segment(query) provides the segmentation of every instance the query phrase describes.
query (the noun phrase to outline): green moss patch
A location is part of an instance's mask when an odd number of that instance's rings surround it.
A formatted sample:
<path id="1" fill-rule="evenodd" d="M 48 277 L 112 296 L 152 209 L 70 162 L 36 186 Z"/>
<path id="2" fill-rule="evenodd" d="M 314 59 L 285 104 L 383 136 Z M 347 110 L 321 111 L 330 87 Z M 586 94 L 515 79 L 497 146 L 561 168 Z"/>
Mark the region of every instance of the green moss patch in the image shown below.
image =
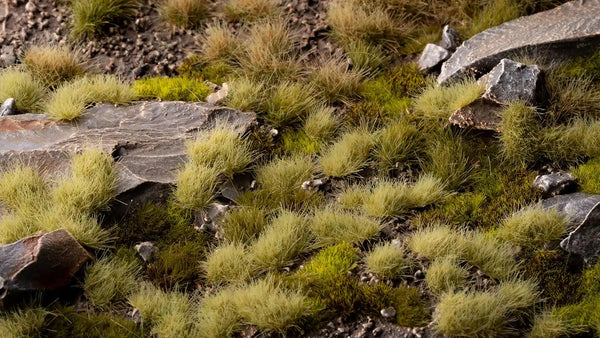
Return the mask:
<path id="1" fill-rule="evenodd" d="M 137 96 L 144 98 L 154 98 L 169 101 L 184 101 L 195 102 L 204 101 L 211 91 L 202 80 L 184 77 L 175 77 L 171 78 L 163 77 L 156 77 L 137 80 L 134 86 L 135 91 Z"/>

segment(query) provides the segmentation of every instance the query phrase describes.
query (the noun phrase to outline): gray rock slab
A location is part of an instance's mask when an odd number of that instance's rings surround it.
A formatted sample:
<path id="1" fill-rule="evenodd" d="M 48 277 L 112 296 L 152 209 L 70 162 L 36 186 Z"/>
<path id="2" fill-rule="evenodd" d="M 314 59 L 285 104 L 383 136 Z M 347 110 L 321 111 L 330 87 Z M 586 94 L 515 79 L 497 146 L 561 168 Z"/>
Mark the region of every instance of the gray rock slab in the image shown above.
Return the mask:
<path id="1" fill-rule="evenodd" d="M 480 98 L 468 105 L 454 112 L 449 118 L 450 123 L 463 128 L 471 128 L 481 130 L 499 131 L 501 120 L 501 114 L 502 106 L 492 101 L 486 99 Z"/>
<path id="2" fill-rule="evenodd" d="M 515 55 L 543 55 L 551 59 L 564 59 L 581 55 L 592 52 L 598 49 L 600 45 L 600 0 L 575 0 L 550 10 L 519 18 L 481 32 L 463 43 L 456 51 L 442 66 L 438 80 L 440 84 L 456 80 L 468 74 L 483 75 L 493 68 L 502 59 L 511 57 Z"/>
<path id="3" fill-rule="evenodd" d="M 535 65 L 530 66 L 507 59 L 503 59 L 490 71 L 486 81 L 486 90 L 483 95 L 483 97 L 501 104 L 507 104 L 517 101 L 522 101 L 529 105 L 535 105 L 542 94 L 543 83 L 540 68 Z"/>
<path id="4" fill-rule="evenodd" d="M 574 176 L 570 173 L 560 172 L 559 172 L 549 174 L 545 175 L 540 175 L 536 177 L 533 183 L 534 187 L 542 192 L 546 196 L 553 196 L 563 194 L 567 192 L 573 191 L 577 186 L 576 180 Z"/>
<path id="5" fill-rule="evenodd" d="M 449 25 L 445 25 L 442 32 L 442 39 L 439 45 L 444 48 L 451 52 L 453 52 L 459 47 L 462 42 L 462 40 L 459 33 Z"/>
<path id="6" fill-rule="evenodd" d="M 449 58 L 451 54 L 449 51 L 444 48 L 434 44 L 428 43 L 424 49 L 418 61 L 419 66 L 420 70 L 428 72 L 431 71 L 440 66 L 441 63 Z"/>
<path id="7" fill-rule="evenodd" d="M 569 233 L 568 237 L 561 241 L 560 245 L 565 251 L 582 256 L 587 264 L 592 265 L 596 263 L 600 250 L 600 202 L 597 202 L 587 214 L 583 222 L 573 231 Z"/>
<path id="8" fill-rule="evenodd" d="M 115 159 L 119 177 L 116 193 L 123 197 L 119 200 L 126 204 L 136 196 L 140 196 L 151 187 L 164 187 L 173 185 L 176 181 L 176 173 L 186 159 L 184 141 L 196 138 L 200 132 L 209 130 L 220 124 L 242 134 L 256 123 L 256 115 L 251 112 L 244 112 L 203 103 L 169 102 L 143 102 L 120 108 L 110 104 L 102 104 L 91 108 L 75 123 L 55 123 L 43 114 L 28 114 L 0 117 L 0 169 L 9 168 L 17 162 L 21 162 L 37 167 L 50 176 L 60 176 L 68 172 L 70 155 L 87 147 L 97 147 L 113 155 Z"/>
<path id="9" fill-rule="evenodd" d="M 574 194 L 560 195 L 552 198 L 546 199 L 542 202 L 542 207 L 545 209 L 554 209 L 567 216 L 571 224 L 578 226 L 585 220 L 589 213 L 600 201 L 600 195 L 592 195 L 584 193 L 572 193 Z"/>

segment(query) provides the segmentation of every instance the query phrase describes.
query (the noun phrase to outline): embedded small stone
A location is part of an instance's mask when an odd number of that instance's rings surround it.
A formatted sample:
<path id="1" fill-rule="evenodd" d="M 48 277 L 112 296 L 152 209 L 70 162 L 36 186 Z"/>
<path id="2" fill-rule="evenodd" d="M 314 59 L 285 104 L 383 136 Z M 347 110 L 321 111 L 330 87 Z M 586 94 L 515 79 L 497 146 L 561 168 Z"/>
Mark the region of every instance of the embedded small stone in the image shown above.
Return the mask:
<path id="1" fill-rule="evenodd" d="M 4 102 L 0 107 L 0 116 L 3 116 L 14 115 L 16 111 L 16 107 L 15 100 L 14 98 L 9 98 L 4 101 Z"/>
<path id="2" fill-rule="evenodd" d="M 574 190 L 577 186 L 576 180 L 574 176 L 570 173 L 560 172 L 544 175 L 540 175 L 536 177 L 533 183 L 534 187 L 539 190 L 542 191 L 545 196 L 551 196 L 560 195 Z"/>
<path id="3" fill-rule="evenodd" d="M 148 262 L 152 260 L 156 252 L 160 251 L 159 250 L 152 242 L 147 241 L 138 244 L 134 247 L 139 256 L 146 262 Z"/>
<path id="4" fill-rule="evenodd" d="M 494 101 L 500 104 L 507 104 L 517 101 L 522 101 L 529 105 L 535 105 L 541 99 L 542 93 L 541 69 L 536 65 L 529 66 L 507 59 L 502 59 L 490 72 L 486 77 L 486 90 L 483 95 L 484 98 Z"/>
<path id="5" fill-rule="evenodd" d="M 396 315 L 396 311 L 395 308 L 391 307 L 389 307 L 384 309 L 383 309 L 380 311 L 381 315 L 385 318 L 391 318 L 395 316 Z"/>
<path id="6" fill-rule="evenodd" d="M 451 53 L 444 48 L 434 44 L 428 43 L 424 49 L 418 61 L 419 66 L 420 70 L 428 72 L 435 70 L 438 67 L 446 60 L 450 57 Z"/>

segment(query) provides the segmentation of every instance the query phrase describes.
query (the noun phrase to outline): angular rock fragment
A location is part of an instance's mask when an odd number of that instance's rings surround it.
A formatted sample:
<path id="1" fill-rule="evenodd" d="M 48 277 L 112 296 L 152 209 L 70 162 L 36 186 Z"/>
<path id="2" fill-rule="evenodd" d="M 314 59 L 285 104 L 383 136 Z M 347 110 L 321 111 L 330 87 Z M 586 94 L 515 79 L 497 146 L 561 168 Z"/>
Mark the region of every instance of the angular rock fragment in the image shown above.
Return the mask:
<path id="1" fill-rule="evenodd" d="M 560 246 L 566 251 L 581 256 L 587 264 L 591 265 L 595 264 L 600 253 L 600 202 L 597 202 L 589 211 L 581 224 L 573 231 L 569 233 L 568 237 L 561 241 Z"/>
<path id="2" fill-rule="evenodd" d="M 206 102 L 215 105 L 221 103 L 227 96 L 229 91 L 229 87 L 228 83 L 223 83 L 223 84 L 219 89 L 212 93 L 206 98 Z"/>
<path id="3" fill-rule="evenodd" d="M 546 196 L 552 196 L 564 194 L 574 190 L 577 186 L 576 179 L 571 173 L 557 172 L 550 174 L 544 175 L 540 175 L 536 177 L 533 183 L 534 187 L 542 192 Z"/>
<path id="4" fill-rule="evenodd" d="M 61 229 L 52 232 L 25 238 L 11 244 L 0 246 L 0 277 L 3 283 L 0 293 L 0 305 L 4 305 L 6 300 L 16 298 L 25 293 L 40 290 L 54 290 L 69 284 L 72 278 L 85 262 L 91 259 L 90 255 L 75 239 L 72 235 L 65 230 Z"/>
<path id="5" fill-rule="evenodd" d="M 486 77 L 486 90 L 483 95 L 483 97 L 501 104 L 507 104 L 517 101 L 522 101 L 529 105 L 535 105 L 542 96 L 542 90 L 543 86 L 541 76 L 541 71 L 537 65 L 528 66 L 508 59 L 502 59 L 490 72 Z"/>
<path id="6" fill-rule="evenodd" d="M 584 193 L 571 193 L 573 194 L 561 195 L 547 199 L 542 202 L 542 207 L 545 209 L 554 209 L 567 217 L 572 225 L 577 226 L 581 224 L 585 219 L 594 206 L 600 202 L 600 195 L 592 195 Z"/>
<path id="7" fill-rule="evenodd" d="M 139 256 L 146 262 L 148 262 L 152 260 L 154 256 L 159 250 L 152 242 L 146 241 L 147 242 L 142 242 L 136 245 L 135 249 Z"/>
<path id="8" fill-rule="evenodd" d="M 442 39 L 439 45 L 449 51 L 453 52 L 459 47 L 462 42 L 460 35 L 457 31 L 448 25 L 445 25 L 442 32 Z"/>
<path id="9" fill-rule="evenodd" d="M 434 44 L 428 43 L 424 49 L 418 61 L 419 66 L 420 70 L 428 72 L 432 71 L 439 67 L 441 63 L 449 58 L 451 54 L 449 51 L 444 48 Z"/>
<path id="10" fill-rule="evenodd" d="M 600 43 L 600 0 L 575 0 L 550 10 L 519 18 L 481 32 L 462 44 L 456 51 L 442 66 L 437 82 L 441 84 L 459 79 L 468 74 L 473 73 L 477 76 L 487 73 L 491 69 L 502 59 L 516 55 L 524 55 L 529 56 L 542 55 L 554 60 L 580 56 L 595 51 Z"/>
<path id="11" fill-rule="evenodd" d="M 3 116 L 14 115 L 16 111 L 16 106 L 14 98 L 9 98 L 4 101 L 4 102 L 0 107 L 0 117 Z"/>
<path id="12" fill-rule="evenodd" d="M 468 105 L 454 112 L 449 118 L 449 122 L 462 128 L 471 128 L 481 130 L 499 131 L 501 121 L 501 117 L 500 113 L 502 109 L 502 106 L 492 101 L 486 99 L 480 98 Z"/>

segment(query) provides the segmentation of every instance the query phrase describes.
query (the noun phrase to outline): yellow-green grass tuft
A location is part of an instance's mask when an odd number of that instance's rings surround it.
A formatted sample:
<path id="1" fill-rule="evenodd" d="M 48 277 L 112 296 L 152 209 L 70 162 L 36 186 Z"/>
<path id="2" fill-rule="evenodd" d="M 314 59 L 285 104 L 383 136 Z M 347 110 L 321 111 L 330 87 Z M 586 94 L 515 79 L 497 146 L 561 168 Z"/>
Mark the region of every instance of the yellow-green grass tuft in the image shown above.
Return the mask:
<path id="1" fill-rule="evenodd" d="M 531 338 L 555 338 L 567 336 L 570 330 L 569 330 L 568 326 L 559 316 L 555 314 L 553 310 L 547 310 L 535 316 L 532 328 L 530 334 Z"/>
<path id="2" fill-rule="evenodd" d="M 590 76 L 594 75 L 587 75 L 575 77 L 570 77 L 560 76 L 560 69 L 556 71 L 550 71 L 547 77 L 546 84 L 549 95 L 549 112 L 552 122 L 558 123 L 571 121 L 576 118 L 598 118 L 600 115 L 600 89 Z"/>
<path id="3" fill-rule="evenodd" d="M 240 42 L 231 28 L 223 24 L 216 23 L 210 25 L 205 29 L 203 37 L 201 41 L 202 46 L 201 55 L 204 61 L 230 63 L 236 58 L 240 47 Z"/>
<path id="4" fill-rule="evenodd" d="M 3 102 L 9 98 L 14 98 L 17 111 L 23 113 L 39 113 L 42 107 L 42 101 L 45 95 L 45 89 L 42 83 L 28 72 L 15 68 L 6 68 L 0 72 L 0 101 Z"/>
<path id="5" fill-rule="evenodd" d="M 120 81 L 117 77 L 110 75 L 91 75 L 76 79 L 70 82 L 66 82 L 59 86 L 52 94 L 43 111 L 51 118 L 55 120 L 64 120 L 69 121 L 74 120 L 82 116 L 86 107 L 91 103 L 107 102 L 117 104 L 125 104 L 131 101 L 135 96 L 135 90 L 129 85 Z"/>
<path id="6" fill-rule="evenodd" d="M 348 44 L 346 47 L 346 53 L 352 62 L 352 66 L 363 71 L 365 74 L 372 75 L 378 72 L 385 65 L 389 62 L 389 57 L 385 55 L 380 46 L 374 46 L 362 40 L 358 40 Z"/>
<path id="7" fill-rule="evenodd" d="M 204 101 L 211 91 L 204 83 L 201 79 L 182 77 L 154 77 L 137 80 L 134 85 L 134 89 L 137 96 L 143 98 L 154 98 L 167 101 L 182 101 L 197 102 Z"/>
<path id="8" fill-rule="evenodd" d="M 39 227 L 32 216 L 31 214 L 17 213 L 13 213 L 2 216 L 0 220 L 0 244 L 8 244 L 32 235 L 39 231 Z"/>
<path id="9" fill-rule="evenodd" d="M 383 169 L 389 170 L 395 167 L 396 163 L 404 164 L 408 164 L 412 161 L 415 161 L 419 152 L 419 147 L 423 141 L 417 128 L 409 123 L 404 121 L 397 121 L 387 126 L 377 134 L 377 140 L 374 155 L 375 158 Z"/>
<path id="10" fill-rule="evenodd" d="M 430 290 L 436 294 L 451 293 L 463 289 L 466 285 L 468 275 L 468 271 L 463 268 L 459 265 L 459 260 L 454 256 L 446 256 L 434 260 L 429 267 L 426 273 L 425 280 Z"/>
<path id="11" fill-rule="evenodd" d="M 524 165 L 532 164 L 536 161 L 539 133 L 540 128 L 535 108 L 529 107 L 522 102 L 517 102 L 511 104 L 502 111 L 502 120 L 500 124 L 501 134 L 500 132 L 501 150 L 504 157 L 508 160 L 514 163 Z"/>
<path id="12" fill-rule="evenodd" d="M 249 279 L 251 271 L 246 250 L 243 244 L 233 243 L 220 246 L 213 250 L 208 256 L 205 262 L 202 264 L 206 279 L 210 282 L 216 285 L 231 283 L 232 284 L 241 284 Z"/>
<path id="13" fill-rule="evenodd" d="M 205 0 L 164 0 L 159 9 L 159 11 L 163 19 L 168 23 L 173 26 L 187 28 L 197 28 L 203 23 L 208 11 L 208 2 Z"/>
<path id="14" fill-rule="evenodd" d="M 0 336 L 8 338 L 17 338 L 41 336 L 46 319 L 51 313 L 43 308 L 31 308 L 17 309 L 10 312 L 5 312 L 1 318 L 0 316 Z"/>
<path id="15" fill-rule="evenodd" d="M 224 13 L 226 18 L 231 21 L 255 22 L 261 20 L 276 18 L 282 15 L 282 9 L 279 7 L 280 1 L 276 0 L 228 0 L 225 4 Z"/>
<path id="16" fill-rule="evenodd" d="M 485 89 L 483 85 L 478 83 L 472 78 L 468 78 L 446 86 L 439 86 L 435 81 L 430 81 L 424 90 L 415 100 L 415 109 L 426 118 L 437 119 L 446 121 L 455 111 L 471 103 L 480 97 L 483 93 Z"/>
<path id="17" fill-rule="evenodd" d="M 102 249 L 107 247 L 114 238 L 108 230 L 103 228 L 96 218 L 64 206 L 56 205 L 35 217 L 36 226 L 36 230 L 49 231 L 54 231 L 60 229 L 64 229 L 71 233 L 76 240 L 81 244 L 90 248 L 97 249 Z"/>
<path id="18" fill-rule="evenodd" d="M 22 61 L 26 68 L 34 77 L 38 79 L 47 87 L 55 88 L 62 83 L 83 75 L 85 71 L 85 67 L 81 57 L 78 53 L 73 51 L 67 46 L 35 46 L 26 51 Z"/>
<path id="19" fill-rule="evenodd" d="M 128 261 L 114 257 L 112 258 L 103 258 L 95 262 L 87 267 L 85 272 L 84 293 L 87 299 L 94 307 L 105 310 L 117 306 L 125 304 L 129 295 L 138 288 L 138 276 L 140 272 L 140 268 L 136 261 Z"/>
<path id="20" fill-rule="evenodd" d="M 142 316 L 143 324 L 152 328 L 152 333 L 160 337 L 184 337 L 189 336 L 192 332 L 192 318 L 191 313 L 192 307 L 188 297 L 184 294 L 177 292 L 166 292 L 159 289 L 149 283 L 146 282 L 141 284 L 139 290 L 131 295 L 128 299 L 129 303 L 140 312 Z"/>
<path id="21" fill-rule="evenodd" d="M 489 28 L 496 26 L 504 22 L 512 20 L 526 14 L 522 5 L 519 1 L 511 0 L 497 0 L 490 2 L 486 2 L 484 7 L 475 13 L 471 23 L 468 28 L 465 35 L 470 37 Z"/>
<path id="22" fill-rule="evenodd" d="M 276 204 L 287 204 L 293 201 L 297 191 L 302 191 L 301 188 L 302 183 L 312 179 L 314 170 L 314 166 L 310 158 L 306 157 L 293 157 L 291 158 L 277 159 L 256 170 L 256 179 L 264 193 Z"/>
<path id="23" fill-rule="evenodd" d="M 307 112 L 317 107 L 320 103 L 316 96 L 315 92 L 312 87 L 298 83 L 290 82 L 285 81 L 279 84 L 274 90 L 271 97 L 265 102 L 266 118 L 273 126 L 278 127 L 289 125 L 298 122 L 305 117 Z"/>
<path id="24" fill-rule="evenodd" d="M 334 108 L 322 105 L 324 106 L 318 106 L 310 112 L 303 122 L 303 130 L 310 139 L 320 142 L 329 142 L 333 137 L 341 122 L 334 112 Z"/>
<path id="25" fill-rule="evenodd" d="M 545 210 L 539 205 L 527 207 L 526 208 L 513 214 L 505 219 L 496 232 L 498 237 L 503 240 L 525 248 L 539 248 L 551 241 L 560 239 L 565 233 L 567 229 L 567 219 L 556 210 Z"/>
<path id="26" fill-rule="evenodd" d="M 423 164 L 425 172 L 439 179 L 450 190 L 458 190 L 471 183 L 472 169 L 467 153 L 468 149 L 465 144 L 460 135 L 454 135 L 449 131 L 441 131 L 430 144 L 427 149 L 427 157 Z"/>
<path id="27" fill-rule="evenodd" d="M 276 270 L 291 264 L 300 258 L 300 256 L 310 250 L 312 235 L 309 230 L 308 221 L 305 216 L 297 214 L 287 211 L 283 211 L 278 217 L 272 220 L 270 224 L 253 244 L 248 248 L 250 258 L 254 267 L 260 271 Z"/>
<path id="28" fill-rule="evenodd" d="M 248 286 L 240 289 L 236 293 L 236 297 L 233 298 L 236 310 L 247 324 L 253 325 L 262 330 L 267 332 L 272 331 L 281 333 L 285 333 L 289 328 L 298 327 L 300 323 L 314 313 L 316 309 L 306 297 L 297 291 L 286 289 L 271 278 L 267 277 Z"/>
<path id="29" fill-rule="evenodd" d="M 232 81 L 230 87 L 229 92 L 225 100 L 226 106 L 245 111 L 261 111 L 267 98 L 266 93 L 266 87 L 265 82 L 253 80 L 247 77 L 240 77 Z"/>
<path id="30" fill-rule="evenodd" d="M 175 191 L 175 199 L 179 202 L 182 207 L 192 210 L 198 210 L 206 208 L 213 202 L 219 183 L 219 171 L 212 167 L 202 165 L 188 164 L 177 174 L 177 187 Z"/>
<path id="31" fill-rule="evenodd" d="M 203 338 L 226 337 L 230 337 L 240 329 L 242 319 L 237 312 L 233 299 L 236 297 L 236 290 L 231 288 L 220 290 L 217 294 L 204 297 L 201 301 L 201 306 L 198 315 L 198 320 L 196 326 L 199 337 Z"/>
<path id="32" fill-rule="evenodd" d="M 209 132 L 198 136 L 195 141 L 186 143 L 186 150 L 189 160 L 193 165 L 213 167 L 219 172 L 224 174 L 230 178 L 235 174 L 245 171 L 250 163 L 254 161 L 254 155 L 249 143 L 244 140 L 235 132 L 224 127 L 218 127 Z"/>
<path id="33" fill-rule="evenodd" d="M 113 26 L 122 21 L 133 18 L 139 6 L 139 0 L 73 0 L 70 4 L 72 15 L 71 32 L 74 37 L 78 39 L 86 39 L 95 37 L 106 32 L 107 28 Z"/>
<path id="34" fill-rule="evenodd" d="M 446 225 L 433 225 L 429 227 L 417 230 L 410 238 L 407 243 L 410 249 L 415 252 L 432 260 L 452 255 L 459 257 L 464 256 L 467 244 L 463 231 L 453 229 Z"/>
<path id="35" fill-rule="evenodd" d="M 89 213 L 97 211 L 107 206 L 108 202 L 112 199 L 117 182 L 117 175 L 113 158 L 109 155 L 97 149 L 88 149 L 83 152 L 74 156 L 71 163 L 71 177 L 63 179 L 59 182 L 57 187 L 52 193 L 52 198 L 54 206 L 61 206 L 83 213 Z"/>
<path id="36" fill-rule="evenodd" d="M 368 164 L 368 158 L 375 144 L 373 136 L 367 130 L 357 130 L 344 133 L 339 140 L 327 149 L 320 159 L 320 164 L 325 174 L 334 177 L 343 177 L 357 173 Z"/>
<path id="37" fill-rule="evenodd" d="M 466 249 L 463 257 L 469 263 L 476 266 L 487 275 L 493 278 L 505 280 L 513 277 L 517 271 L 517 263 L 513 255 L 513 251 L 511 246 L 498 240 L 495 238 L 483 233 L 475 231 L 471 233 L 467 236 Z"/>
<path id="38" fill-rule="evenodd" d="M 268 219 L 268 212 L 263 208 L 255 206 L 240 206 L 229 210 L 229 211 L 220 222 L 223 229 L 223 235 L 226 240 L 231 243 L 244 243 L 248 244 L 255 240 L 267 225 Z"/>
<path id="39" fill-rule="evenodd" d="M 29 210 L 36 210 L 46 202 L 49 188 L 48 185 L 37 171 L 30 167 L 22 166 L 18 166 L 11 170 L 4 172 L 0 177 L 0 199 L 4 205 L 13 211 L 17 211 L 26 214 L 30 214 Z"/>
<path id="40" fill-rule="evenodd" d="M 344 242 L 359 244 L 373 237 L 378 234 L 382 227 L 378 221 L 351 211 L 336 210 L 332 208 L 325 208 L 315 212 L 310 224 L 310 228 L 317 238 L 317 246 L 324 246 L 332 245 Z"/>
<path id="41" fill-rule="evenodd" d="M 365 198 L 370 192 L 370 188 L 368 185 L 356 184 L 345 187 L 339 194 L 337 198 L 337 201 L 341 207 L 350 210 L 358 209 L 363 205 Z"/>
<path id="42" fill-rule="evenodd" d="M 385 243 L 387 244 L 375 246 L 365 257 L 365 262 L 368 270 L 378 276 L 383 278 L 396 279 L 402 276 L 405 271 L 409 267 L 409 263 L 405 257 L 404 250 L 400 247 L 391 243 Z"/>
<path id="43" fill-rule="evenodd" d="M 362 81 L 365 75 L 364 71 L 358 68 L 349 68 L 347 62 L 333 58 L 321 63 L 317 68 L 313 69 L 310 75 L 310 81 L 316 88 L 318 93 L 325 99 L 330 102 L 345 102 L 358 97 Z"/>

